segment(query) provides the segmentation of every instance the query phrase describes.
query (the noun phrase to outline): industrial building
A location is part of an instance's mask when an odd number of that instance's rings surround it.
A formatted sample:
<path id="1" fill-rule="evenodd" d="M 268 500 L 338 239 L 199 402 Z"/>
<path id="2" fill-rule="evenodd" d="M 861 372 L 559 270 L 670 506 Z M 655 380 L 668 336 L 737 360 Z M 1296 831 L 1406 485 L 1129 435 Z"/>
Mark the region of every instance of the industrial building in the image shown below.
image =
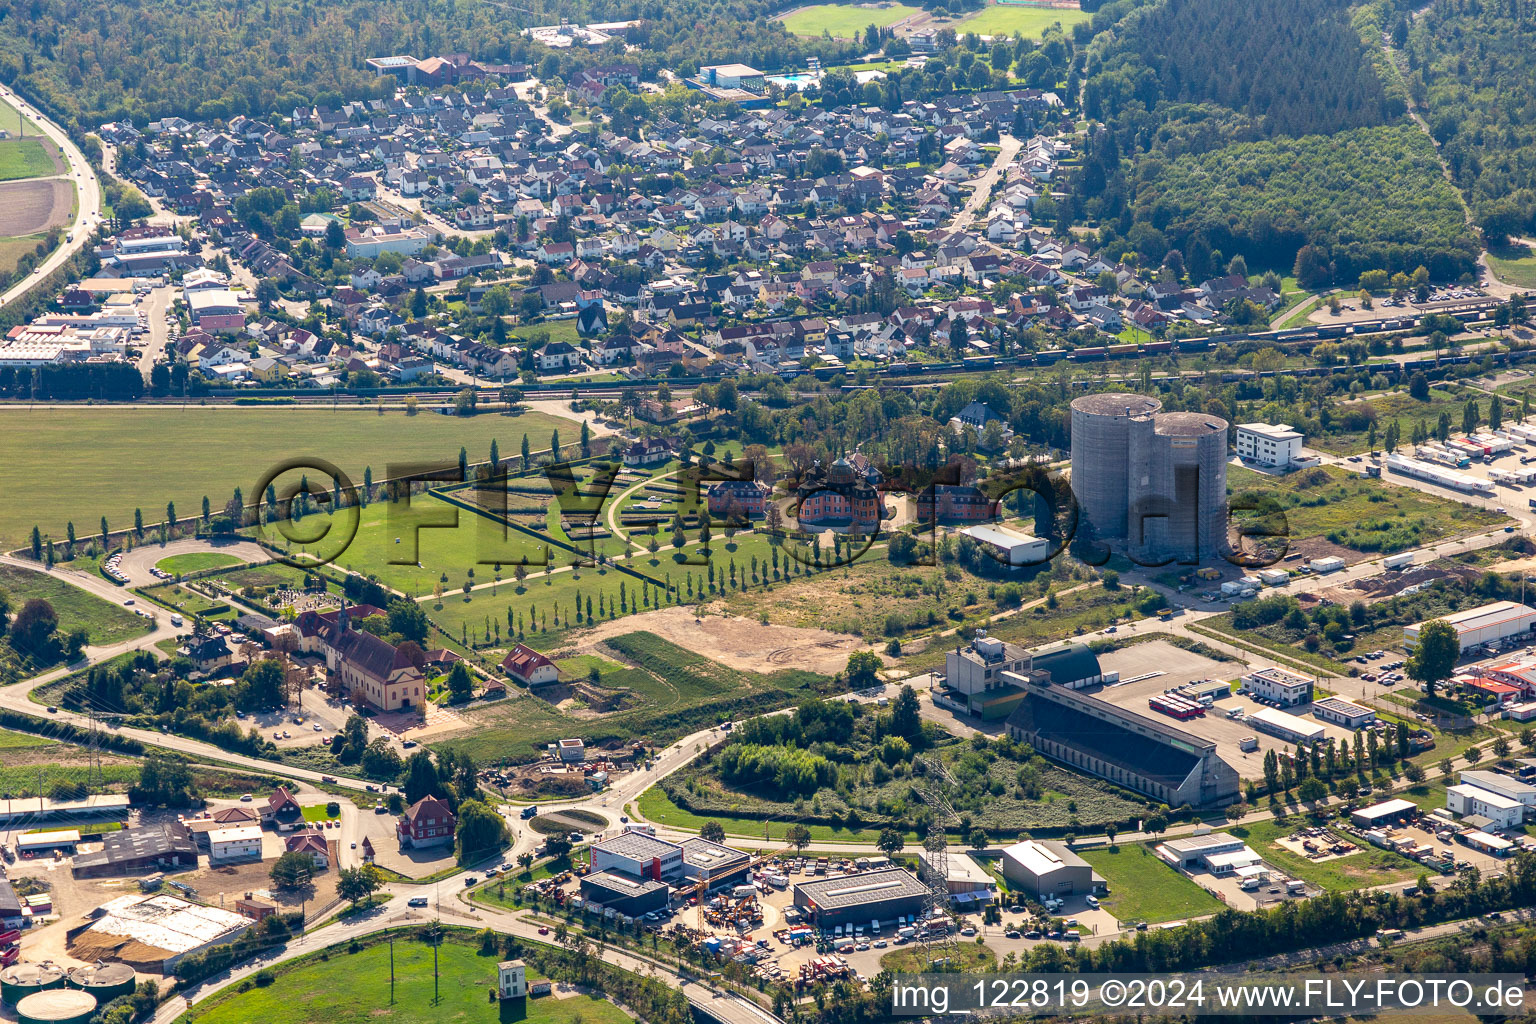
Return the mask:
<path id="1" fill-rule="evenodd" d="M 1321 720 L 1331 722 L 1353 730 L 1365 727 L 1376 721 L 1376 714 L 1374 710 L 1337 697 L 1326 697 L 1313 703 L 1313 716 Z"/>
<path id="2" fill-rule="evenodd" d="M 963 647 L 958 646 L 946 655 L 945 694 L 962 705 L 968 713 L 986 720 L 999 720 L 1007 717 L 1023 698 L 1023 689 L 1017 678 L 1032 673 L 1032 655 L 1026 648 L 979 634 L 971 644 Z"/>
<path id="3" fill-rule="evenodd" d="M 1461 817 L 1471 819 L 1468 823 L 1480 828 L 1494 828 L 1505 829 L 1519 826 L 1524 820 L 1526 808 L 1520 801 L 1472 784 L 1463 783 L 1447 787 L 1447 809 Z"/>
<path id="4" fill-rule="evenodd" d="M 1215 742 L 1124 710 L 1104 700 L 1060 686 L 1031 681 L 1023 700 L 1007 721 L 1009 735 L 1017 741 L 1027 742 L 1044 754 L 1172 806 L 1212 807 L 1234 802 L 1239 796 L 1239 775 L 1217 755 Z"/>
<path id="5" fill-rule="evenodd" d="M 682 846 L 636 831 L 629 831 L 599 842 L 591 847 L 591 867 L 594 872 L 616 872 L 634 877 L 662 881 L 672 881 L 684 876 L 684 850 Z"/>
<path id="6" fill-rule="evenodd" d="M 262 859 L 262 829 L 258 826 L 246 825 L 212 831 L 209 835 L 210 864 L 219 864 Z"/>
<path id="7" fill-rule="evenodd" d="M 1325 729 L 1319 724 L 1274 708 L 1262 707 L 1250 713 L 1245 720 L 1251 725 L 1290 744 L 1310 744 L 1322 741 L 1325 737 Z"/>
<path id="8" fill-rule="evenodd" d="M 1500 772 L 1482 770 L 1466 769 L 1459 773 L 1459 782 L 1472 785 L 1501 795 L 1507 798 L 1516 800 L 1536 814 L 1536 786 Z"/>
<path id="9" fill-rule="evenodd" d="M 115 898 L 92 912 L 93 920 L 68 930 L 69 954 L 82 961 L 120 961 L 143 972 L 170 974 L 182 958 L 227 943 L 252 925 L 245 916 L 166 894 L 145 895 L 131 894 Z"/>
<path id="10" fill-rule="evenodd" d="M 1351 823 L 1362 829 L 1370 829 L 1404 820 L 1410 820 L 1419 816 L 1419 807 L 1411 801 L 1400 798 L 1394 798 L 1351 812 Z"/>
<path id="11" fill-rule="evenodd" d="M 78 854 L 73 860 L 72 871 L 75 876 L 83 878 L 136 874 L 162 870 L 191 869 L 198 865 L 198 847 L 189 827 L 182 822 L 168 822 L 161 825 L 146 826 L 107 833 L 101 837 L 101 850 Z"/>
<path id="12" fill-rule="evenodd" d="M 749 870 L 751 859 L 746 853 L 697 837 L 692 837 L 679 844 L 682 852 L 682 876 L 695 883 L 703 883 L 708 890 L 745 880 Z"/>
<path id="13" fill-rule="evenodd" d="M 1104 879 L 1095 873 L 1088 862 L 1059 842 L 1026 839 L 1002 850 L 1001 867 L 1004 877 L 1014 889 L 1025 891 L 1040 899 L 1073 895 L 1084 895 L 1101 891 L 1105 888 Z"/>
<path id="14" fill-rule="evenodd" d="M 1034 652 L 1032 668 L 1037 672 L 1044 673 L 1052 684 L 1070 689 L 1078 689 L 1096 685 L 1103 681 L 1103 673 L 1096 655 L 1086 645 L 1075 642 L 1066 642 Z"/>
<path id="15" fill-rule="evenodd" d="M 1238 424 L 1235 434 L 1236 455 L 1245 460 L 1277 468 L 1288 468 L 1301 454 L 1304 435 L 1292 429 L 1289 424 L 1256 423 Z"/>
<path id="16" fill-rule="evenodd" d="M 1276 667 L 1269 667 L 1247 673 L 1241 677 L 1241 684 L 1251 692 L 1282 707 L 1289 707 L 1312 701 L 1314 679 Z"/>
<path id="17" fill-rule="evenodd" d="M 894 867 L 847 876 L 825 878 L 795 883 L 792 902 L 824 931 L 840 925 L 869 925 L 876 922 L 886 924 L 921 914 L 928 889 L 918 878 L 905 869 Z"/>
<path id="18" fill-rule="evenodd" d="M 1387 470 L 1402 475 L 1466 493 L 1490 495 L 1495 492 L 1495 486 L 1491 481 L 1419 460 L 1396 454 L 1389 454 L 1384 461 Z"/>
<path id="19" fill-rule="evenodd" d="M 1241 864 L 1256 863 L 1261 859 L 1239 838 L 1223 832 L 1172 839 L 1157 846 L 1153 852 L 1171 866 L 1184 871 L 1205 871 L 1218 875 L 1231 873 Z"/>
<path id="20" fill-rule="evenodd" d="M 1487 644 L 1499 642 L 1515 637 L 1528 637 L 1536 623 L 1536 610 L 1525 604 L 1507 601 L 1500 601 L 1440 617 L 1438 621 L 1445 621 L 1458 632 L 1463 653 Z M 1404 627 L 1404 647 L 1411 651 L 1416 648 L 1421 629 L 1426 623 L 1422 622 Z"/>
<path id="21" fill-rule="evenodd" d="M 635 917 L 666 908 L 669 903 L 670 886 L 653 878 L 630 877 L 614 873 L 600 871 L 582 877 L 580 884 L 581 896 L 589 903 L 612 909 L 617 913 Z"/>
<path id="22" fill-rule="evenodd" d="M 983 525 L 974 525 L 961 529 L 957 533 L 971 538 L 994 555 L 1003 564 L 1012 567 L 1044 563 L 1050 556 L 1052 542 L 1008 528 Z"/>
<path id="23" fill-rule="evenodd" d="M 1215 416 L 1188 412 L 1161 413 L 1158 400 L 1140 395 L 1109 393 L 1079 397 L 1071 405 L 1071 446 L 1072 486 L 1080 511 L 1098 541 L 1123 543 L 1135 556 L 1151 561 L 1182 560 L 1191 562 L 1219 557 L 1227 548 L 1227 496 L 1226 492 L 1227 422 Z"/>
<path id="24" fill-rule="evenodd" d="M 996 887 L 996 880 L 969 855 L 951 850 L 946 855 L 946 887 L 951 896 L 963 896 L 974 897 L 978 894 L 990 894 Z M 930 867 L 928 851 L 920 849 L 917 855 L 921 867 L 920 876 L 926 877 Z"/>
<path id="25" fill-rule="evenodd" d="M 130 809 L 129 797 L 119 794 L 100 794 L 77 800 L 57 800 L 46 797 L 26 797 L 0 800 L 0 827 L 11 828 L 20 823 L 41 823 L 57 818 L 119 820 L 126 819 Z"/>

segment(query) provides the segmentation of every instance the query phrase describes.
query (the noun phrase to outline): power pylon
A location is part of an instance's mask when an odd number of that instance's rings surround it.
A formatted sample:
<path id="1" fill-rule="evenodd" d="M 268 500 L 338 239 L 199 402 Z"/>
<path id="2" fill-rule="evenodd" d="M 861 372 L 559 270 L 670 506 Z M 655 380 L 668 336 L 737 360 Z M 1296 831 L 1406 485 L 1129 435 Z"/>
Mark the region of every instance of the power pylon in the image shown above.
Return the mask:
<path id="1" fill-rule="evenodd" d="M 923 915 L 916 937 L 927 967 L 950 958 L 957 944 L 949 916 L 950 896 L 947 885 L 948 874 L 946 825 L 958 820 L 945 791 L 958 785 L 937 756 L 923 756 L 918 759 L 924 768 L 919 794 L 933 813 L 933 819 L 924 841 L 925 856 L 922 860 L 920 879 L 929 889 L 923 900 Z M 945 919 L 943 930 L 932 929 L 929 923 Z"/>

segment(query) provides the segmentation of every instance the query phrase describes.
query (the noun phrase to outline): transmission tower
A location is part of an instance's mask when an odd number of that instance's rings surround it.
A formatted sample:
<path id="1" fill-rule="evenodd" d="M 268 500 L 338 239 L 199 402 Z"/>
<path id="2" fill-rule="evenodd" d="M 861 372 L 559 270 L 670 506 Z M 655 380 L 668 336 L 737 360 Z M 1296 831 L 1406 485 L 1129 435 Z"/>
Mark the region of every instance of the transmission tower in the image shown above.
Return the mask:
<path id="1" fill-rule="evenodd" d="M 946 794 L 946 789 L 958 785 L 938 757 L 924 756 L 918 759 L 924 768 L 919 794 L 933 813 L 933 819 L 924 841 L 925 853 L 920 879 L 929 889 L 923 900 L 922 924 L 917 932 L 917 939 L 923 953 L 924 969 L 936 961 L 949 958 L 956 948 L 955 932 L 948 921 L 950 897 L 947 885 L 948 874 L 946 825 L 958 820 Z M 946 927 L 939 933 L 928 927 L 928 922 L 946 918 Z"/>

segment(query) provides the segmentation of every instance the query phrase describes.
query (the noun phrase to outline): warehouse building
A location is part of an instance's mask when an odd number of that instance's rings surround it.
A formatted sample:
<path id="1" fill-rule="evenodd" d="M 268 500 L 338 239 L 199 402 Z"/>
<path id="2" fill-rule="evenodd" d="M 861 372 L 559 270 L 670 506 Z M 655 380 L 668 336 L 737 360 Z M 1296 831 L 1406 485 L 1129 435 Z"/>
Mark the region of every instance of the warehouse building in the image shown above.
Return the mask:
<path id="1" fill-rule="evenodd" d="M 1331 722 L 1353 730 L 1365 727 L 1376 721 L 1376 713 L 1371 709 L 1337 697 L 1326 697 L 1313 703 L 1313 716 L 1321 720 Z"/>
<path id="2" fill-rule="evenodd" d="M 1288 707 L 1310 702 L 1313 697 L 1314 679 L 1276 667 L 1269 667 L 1247 673 L 1241 677 L 1242 684 L 1251 692 L 1282 707 Z"/>
<path id="3" fill-rule="evenodd" d="M 1447 809 L 1460 817 L 1481 819 L 1472 823 L 1482 828 L 1490 827 L 1504 829 L 1515 827 L 1524 822 L 1525 806 L 1517 800 L 1472 784 L 1463 783 L 1447 787 Z"/>
<path id="4" fill-rule="evenodd" d="M 957 531 L 962 535 L 970 537 L 987 550 L 1001 563 L 1010 567 L 1038 564 L 1044 562 L 1050 557 L 1051 545 L 1050 541 L 1000 526 L 974 525 Z"/>
<path id="5" fill-rule="evenodd" d="M 1009 735 L 1017 741 L 1026 742 L 1045 755 L 1175 807 L 1218 807 L 1237 800 L 1239 793 L 1239 775 L 1216 754 L 1216 743 L 1167 724 L 1131 713 L 1099 698 L 1048 683 L 1030 682 L 1025 698 L 1007 721 Z"/>
<path id="6" fill-rule="evenodd" d="M 83 878 L 138 874 L 160 870 L 194 869 L 198 863 L 198 850 L 196 841 L 187 825 L 180 822 L 168 822 L 163 824 L 122 830 L 103 835 L 101 850 L 79 854 L 74 858 L 72 869 L 74 876 Z"/>
<path id="7" fill-rule="evenodd" d="M 1531 813 L 1536 813 L 1536 787 L 1511 776 L 1491 771 L 1467 769 L 1460 772 L 1459 782 L 1472 785 L 1518 801 L 1526 807 L 1530 809 Z"/>
<path id="8" fill-rule="evenodd" d="M 745 880 L 749 870 L 751 858 L 746 853 L 697 837 L 684 840 L 680 845 L 683 859 L 681 876 L 692 882 L 704 884 L 708 890 Z"/>
<path id="9" fill-rule="evenodd" d="M 666 883 L 650 878 L 634 878 L 607 872 L 599 872 L 582 877 L 580 884 L 581 895 L 587 903 L 613 909 L 616 913 L 635 917 L 666 908 L 668 904 L 670 887 Z"/>
<path id="10" fill-rule="evenodd" d="M 182 958 L 230 942 L 253 923 L 244 916 L 166 894 L 148 895 L 128 894 L 110 901 L 93 912 L 93 920 L 66 933 L 70 955 L 84 962 L 119 961 L 147 973 L 171 974 Z"/>
<path id="11" fill-rule="evenodd" d="M 680 845 L 655 838 L 639 831 L 629 831 L 600 842 L 591 846 L 591 867 L 594 872 L 613 871 L 634 877 L 662 881 L 673 881 L 684 876 L 684 850 Z"/>
<path id="12" fill-rule="evenodd" d="M 978 895 L 989 895 L 996 886 L 996 880 L 972 857 L 956 851 L 950 851 L 947 855 L 946 887 L 951 896 L 965 896 L 974 898 Z M 930 868 L 929 855 L 925 849 L 920 849 L 917 855 L 921 868 L 920 875 L 926 877 Z"/>
<path id="13" fill-rule="evenodd" d="M 849 876 L 835 877 L 795 883 L 793 895 L 794 904 L 824 931 L 840 925 L 894 924 L 899 919 L 914 918 L 921 914 L 928 889 L 917 877 L 904 869 L 892 867 Z"/>
<path id="14" fill-rule="evenodd" d="M 1325 736 L 1325 728 L 1321 725 L 1273 708 L 1262 707 L 1249 714 L 1246 721 L 1255 728 L 1274 736 L 1290 744 L 1310 744 L 1322 741 Z"/>
<path id="15" fill-rule="evenodd" d="M 1265 873 L 1261 855 L 1249 848 L 1242 840 L 1228 834 L 1214 833 L 1172 840 L 1158 846 L 1154 851 L 1159 857 L 1172 866 L 1188 872 L 1202 871 L 1221 878 L 1230 875 L 1255 876 Z"/>
<path id="16" fill-rule="evenodd" d="M 1036 840 L 1025 840 L 1005 848 L 1002 853 L 1002 870 L 1004 877 L 1014 889 L 1025 891 L 1040 899 L 1073 895 L 1084 895 L 1101 891 L 1105 888 L 1104 879 L 1095 873 L 1088 862 L 1059 842 Z"/>
<path id="17" fill-rule="evenodd" d="M 1417 818 L 1419 814 L 1419 807 L 1411 801 L 1400 798 L 1394 798 L 1351 812 L 1351 823 L 1362 829 L 1369 829 L 1402 821 Z"/>
<path id="18" fill-rule="evenodd" d="M 1527 605 L 1515 602 L 1500 601 L 1438 618 L 1448 623 L 1459 633 L 1461 651 L 1465 653 L 1475 648 L 1515 637 L 1526 637 L 1536 625 L 1536 610 Z M 1404 647 L 1411 651 L 1416 648 L 1420 631 L 1426 623 L 1422 622 L 1404 627 Z"/>

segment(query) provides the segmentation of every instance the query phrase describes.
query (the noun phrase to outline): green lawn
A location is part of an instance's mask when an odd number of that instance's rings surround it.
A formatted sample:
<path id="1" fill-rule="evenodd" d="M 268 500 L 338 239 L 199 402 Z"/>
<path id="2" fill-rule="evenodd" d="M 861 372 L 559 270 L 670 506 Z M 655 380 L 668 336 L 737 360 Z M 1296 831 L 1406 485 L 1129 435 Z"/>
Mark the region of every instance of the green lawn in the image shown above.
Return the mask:
<path id="1" fill-rule="evenodd" d="M 329 949 L 327 960 L 312 960 L 292 969 L 280 965 L 276 983 L 242 992 L 230 987 L 192 1008 L 189 1018 L 199 1024 L 310 1024 L 320 1020 L 332 1024 L 451 1024 L 455 1022 L 525 1022 L 529 1024 L 624 1024 L 632 1019 L 608 1001 L 588 996 L 529 998 L 523 1005 L 488 1002 L 487 991 L 496 987 L 498 955 L 480 956 L 474 948 L 457 941 L 447 941 L 436 950 L 438 983 L 434 984 L 434 951 L 420 940 L 400 936 L 393 943 L 394 998 L 391 1003 L 391 949 L 385 942 L 369 946 L 357 953 L 347 953 L 342 945 Z M 434 1002 L 434 987 L 441 997 Z M 530 970 L 529 981 L 538 977 Z"/>
<path id="2" fill-rule="evenodd" d="M 1278 845 L 1276 840 L 1285 837 L 1305 822 L 1303 818 L 1280 819 L 1232 827 L 1226 831 L 1242 839 L 1267 861 L 1293 876 L 1332 891 L 1346 891 L 1377 886 L 1415 878 L 1424 872 L 1424 867 L 1393 852 L 1367 845 L 1360 852 L 1341 858 L 1315 863 Z"/>
<path id="3" fill-rule="evenodd" d="M 231 555 L 214 552 L 190 552 L 168 557 L 159 561 L 156 567 L 165 572 L 175 575 L 183 575 L 221 567 L 239 565 L 241 560 Z"/>
<path id="4" fill-rule="evenodd" d="M 8 132 L 13 136 L 19 135 L 21 131 L 21 116 L 19 111 L 7 101 L 0 99 L 0 129 Z M 29 118 L 26 129 L 30 132 L 34 130 L 34 126 Z"/>
<path id="5" fill-rule="evenodd" d="M 508 331 L 508 335 L 522 340 L 534 335 L 546 334 L 550 343 L 564 341 L 577 347 L 582 347 L 583 340 L 578 331 L 576 319 L 552 320 L 516 327 Z"/>
<path id="6" fill-rule="evenodd" d="M 56 174 L 55 162 L 43 140 L 29 138 L 0 140 L 0 181 L 18 180 Z"/>
<path id="7" fill-rule="evenodd" d="M 803 8 L 786 17 L 783 22 L 787 31 L 799 36 L 819 37 L 825 32 L 835 38 L 852 39 L 861 38 L 870 23 L 882 28 L 919 13 L 919 8 L 898 3 L 883 3 L 875 8 L 851 4 L 822 4 Z"/>
<path id="8" fill-rule="evenodd" d="M 1185 919 L 1217 912 L 1224 907 L 1223 903 L 1197 884 L 1162 861 L 1146 845 L 1122 845 L 1117 847 L 1081 851 L 1080 855 L 1107 881 L 1111 892 L 1103 900 L 1103 906 L 1120 921 L 1141 920 L 1151 923 Z"/>
<path id="9" fill-rule="evenodd" d="M 0 565 L 0 589 L 9 596 L 12 615 L 16 614 L 27 601 L 36 598 L 48 601 L 57 615 L 59 629 L 66 632 L 76 629 L 86 629 L 89 642 L 95 645 L 113 644 L 143 635 L 145 621 L 128 610 L 104 600 L 53 575 L 9 565 Z"/>
<path id="10" fill-rule="evenodd" d="M 38 233 L 30 235 L 0 238 L 0 272 L 8 272 L 15 269 L 21 256 L 35 251 L 38 245 L 45 242 L 47 238 L 46 234 Z"/>
<path id="11" fill-rule="evenodd" d="M 1487 261 L 1495 276 L 1501 280 L 1516 287 L 1536 289 L 1536 257 L 1528 246 L 1503 246 L 1489 251 Z"/>
<path id="12" fill-rule="evenodd" d="M 956 22 L 953 27 L 957 34 L 972 33 L 995 36 L 1011 36 L 1017 33 L 1027 38 L 1040 38 L 1049 26 L 1059 24 L 1067 30 L 1077 23 L 1091 21 L 1092 14 L 1076 9 L 1063 9 L 1002 5 L 994 4 L 988 5 L 975 14 Z"/>
<path id="13" fill-rule="evenodd" d="M 453 466 L 463 445 L 472 459 L 484 460 L 493 437 L 505 457 L 518 451 L 525 432 L 533 449 L 547 448 L 551 430 L 557 428 L 568 445 L 580 430 L 572 421 L 533 412 L 514 417 L 487 415 L 464 418 L 354 409 L 327 410 L 264 407 L 106 408 L 56 406 L 0 411 L 0 430 L 13 433 L 24 428 L 28 443 L 14 447 L 0 472 L 0 545 L 15 547 L 25 542 L 34 524 L 59 541 L 72 518 L 80 532 L 96 532 L 102 515 L 118 530 L 132 521 L 134 508 L 142 508 L 148 522 L 158 521 L 168 501 L 174 501 L 181 516 L 200 506 L 204 495 L 220 508 L 238 486 L 247 497 L 265 473 L 283 460 L 314 455 L 337 464 L 360 486 L 365 467 L 371 466 L 375 479 L 383 480 L 389 466 L 433 461 Z M 166 445 L 175 445 L 176 459 L 164 458 Z"/>
<path id="14" fill-rule="evenodd" d="M 304 821 L 309 822 L 322 822 L 332 820 L 340 817 L 339 813 L 333 815 L 328 811 L 326 803 L 317 805 L 301 807 Z"/>

